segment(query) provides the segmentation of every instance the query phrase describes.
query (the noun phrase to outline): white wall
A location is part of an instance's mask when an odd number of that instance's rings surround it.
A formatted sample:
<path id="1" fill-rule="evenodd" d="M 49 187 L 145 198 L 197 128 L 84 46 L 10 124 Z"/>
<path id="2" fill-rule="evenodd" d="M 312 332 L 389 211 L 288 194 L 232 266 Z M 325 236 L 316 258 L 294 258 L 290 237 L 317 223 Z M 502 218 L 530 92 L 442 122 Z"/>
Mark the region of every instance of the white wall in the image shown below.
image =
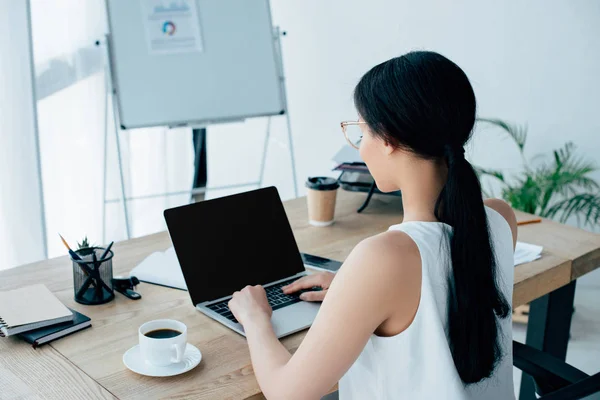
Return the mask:
<path id="1" fill-rule="evenodd" d="M 332 175 L 330 157 L 345 143 L 338 122 L 356 117 L 351 93 L 359 78 L 373 65 L 413 49 L 436 50 L 456 61 L 470 75 L 479 103 L 479 115 L 502 118 L 531 127 L 526 155 L 547 154 L 568 140 L 575 141 L 583 155 L 600 163 L 600 123 L 595 113 L 600 103 L 600 4 L 595 0 L 466 1 L 350 0 L 271 0 L 274 22 L 289 33 L 282 39 L 290 114 L 295 145 L 300 195 L 304 193 L 303 183 L 308 175 Z M 75 199 L 61 183 L 66 175 L 91 174 L 89 165 L 84 171 L 70 171 L 60 159 L 72 159 L 75 148 L 98 148 L 102 146 L 103 76 L 97 75 L 39 103 L 40 135 L 48 218 L 52 257 L 64 252 L 54 233 L 61 231 L 74 241 L 86 234 L 101 242 L 100 164 L 93 171 L 96 191 L 86 190 L 85 207 L 65 211 L 68 199 Z M 128 185 L 130 195 L 187 189 L 192 173 L 191 141 L 188 132 L 163 132 L 159 127 L 151 136 L 165 136 L 159 142 L 171 150 L 158 160 L 147 148 L 151 134 L 131 133 L 125 151 L 135 181 Z M 57 10 L 44 0 L 35 0 L 34 7 L 34 47 L 37 62 L 70 52 L 100 36 L 105 28 L 102 0 L 89 1 L 84 8 L 74 0 L 62 0 Z M 209 127 L 209 185 L 213 187 L 253 181 L 258 178 L 266 119 L 253 119 L 244 123 Z M 39 222 L 39 200 L 36 190 L 35 159 L 17 157 L 27 169 L 17 169 L 32 178 L 18 181 L 33 183 L 21 196 L 2 181 L 2 197 L 11 201 L 0 206 L 0 237 L 19 234 L 13 225 L 37 237 L 40 225 L 30 229 L 23 218 L 7 225 L 4 211 L 29 202 L 27 217 Z M 467 155 L 478 165 L 515 171 L 521 162 L 513 145 L 491 129 L 480 129 Z M 277 186 L 284 200 L 293 197 L 285 124 L 283 117 L 274 117 L 264 184 Z M 3 87 L 26 85 L 15 92 L 23 95 L 29 92 L 28 60 L 22 57 L 26 34 L 16 35 L 11 27 L 1 43 L 0 71 L 10 67 L 15 79 L 1 73 Z M 162 210 L 186 201 L 186 195 L 165 199 L 143 200 L 130 205 L 135 236 L 165 229 Z M 18 108 L 26 114 L 13 129 L 24 134 L 12 136 L 20 141 L 3 145 L 8 155 L 19 155 L 13 148 L 31 149 L 32 109 L 26 97 L 14 96 L 4 89 L 5 104 L 25 103 Z M 114 203 L 107 210 L 107 241 L 124 239 L 121 205 Z M 109 141 L 109 198 L 118 196 L 118 183 L 112 134 Z M 45 18 L 52 9 L 64 17 L 58 30 Z M 8 108 L 0 110 L 2 131 L 15 115 Z M 6 28 L 24 19 L 11 19 L 9 13 L 3 13 Z M 209 191 L 208 198 L 228 194 L 231 190 Z M 12 258 L 6 267 L 30 260 Z M 5 49 L 18 53 L 19 57 L 6 57 Z M 1 0 L 2 7 L 12 7 L 13 1 Z M 153 173 L 164 165 L 169 174 Z M 23 239 L 29 249 L 34 239 Z M 94 220 L 79 215 L 94 213 Z M 76 113 L 69 112 L 76 105 L 80 107 Z M 600 171 L 593 176 L 600 181 Z"/>
<path id="2" fill-rule="evenodd" d="M 300 185 L 307 175 L 330 173 L 330 157 L 344 142 L 339 126 L 340 121 L 357 117 L 352 102 L 352 90 L 362 74 L 375 64 L 413 49 L 426 49 L 438 51 L 458 63 L 470 77 L 477 96 L 480 116 L 497 117 L 529 125 L 530 134 L 526 151 L 528 156 L 551 151 L 570 139 L 577 144 L 582 155 L 600 162 L 600 121 L 597 117 L 600 100 L 600 4 L 597 0 L 577 1 L 472 1 L 344 0 L 271 0 L 274 21 L 289 33 L 283 40 L 284 59 L 293 132 L 295 140 Z M 519 168 L 520 158 L 512 143 L 491 129 L 480 129 L 467 155 L 473 162 L 483 166 L 513 170 Z M 211 153 L 213 159 L 237 149 L 216 144 L 213 139 Z M 219 164 L 219 172 L 213 170 L 213 179 L 235 175 L 235 166 L 230 170 Z M 260 138 L 242 151 L 260 151 Z M 291 197 L 291 186 L 285 186 L 282 196 Z M 281 180 L 287 179 L 288 169 L 280 168 Z M 600 180 L 599 171 L 593 177 Z"/>

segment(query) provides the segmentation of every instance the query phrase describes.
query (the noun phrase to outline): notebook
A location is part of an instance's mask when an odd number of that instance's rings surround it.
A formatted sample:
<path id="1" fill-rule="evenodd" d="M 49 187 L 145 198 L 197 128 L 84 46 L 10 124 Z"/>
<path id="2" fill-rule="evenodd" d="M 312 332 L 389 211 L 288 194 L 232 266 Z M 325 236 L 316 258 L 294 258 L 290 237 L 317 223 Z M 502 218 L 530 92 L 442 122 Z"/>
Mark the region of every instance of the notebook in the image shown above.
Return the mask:
<path id="1" fill-rule="evenodd" d="M 76 311 L 71 309 L 74 316 L 73 321 L 58 324 L 38 329 L 18 335 L 36 348 L 39 346 L 50 342 L 86 328 L 91 327 L 91 322 L 90 318 Z"/>
<path id="2" fill-rule="evenodd" d="M 151 254 L 130 272 L 130 276 L 135 276 L 141 281 L 184 290 L 188 290 L 174 248 L 171 247 L 164 252 L 156 252 Z"/>
<path id="3" fill-rule="evenodd" d="M 72 321 L 74 317 L 72 312 L 57 299 L 44 284 L 37 284 L 9 291 L 0 292 L 0 336 L 9 336 L 63 322 Z"/>

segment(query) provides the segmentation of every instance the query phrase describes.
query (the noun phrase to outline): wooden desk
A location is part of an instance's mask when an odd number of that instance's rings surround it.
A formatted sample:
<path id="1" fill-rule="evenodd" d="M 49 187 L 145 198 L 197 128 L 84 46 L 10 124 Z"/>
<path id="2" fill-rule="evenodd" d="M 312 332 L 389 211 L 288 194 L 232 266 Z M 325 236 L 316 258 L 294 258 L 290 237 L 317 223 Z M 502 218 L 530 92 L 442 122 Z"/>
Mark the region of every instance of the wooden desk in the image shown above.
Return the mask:
<path id="1" fill-rule="evenodd" d="M 232 399 L 263 398 L 254 377 L 245 339 L 196 311 L 186 292 L 142 283 L 138 288 L 144 298 L 134 302 L 116 293 L 116 300 L 102 306 L 84 306 L 74 302 L 71 263 L 66 256 L 0 272 L 0 290 L 6 290 L 42 281 L 67 305 L 91 317 L 93 327 L 35 350 L 17 338 L 0 339 L 0 392 L 8 397 L 74 399 L 86 398 L 153 399 L 157 398 Z M 544 256 L 538 261 L 516 267 L 513 303 L 519 305 L 545 295 L 600 264 L 600 236 L 544 220 L 541 224 L 526 225 L 520 228 L 520 239 L 545 246 Z M 340 191 L 336 208 L 336 224 L 327 228 L 316 228 L 308 225 L 305 198 L 285 202 L 285 206 L 301 251 L 336 259 L 344 260 L 354 246 L 364 238 L 387 229 L 391 225 L 402 221 L 399 198 L 375 195 L 370 206 L 360 215 L 355 211 L 367 195 Z M 204 359 L 197 368 L 183 375 L 169 378 L 150 378 L 137 375 L 124 368 L 122 354 L 137 342 L 137 328 L 144 322 L 157 318 L 175 318 L 187 324 L 189 341 L 201 349 Z M 125 274 L 150 253 L 167 249 L 171 244 L 167 233 L 163 232 L 115 244 L 114 274 Z M 305 333 L 301 332 L 283 339 L 284 346 L 293 351 L 298 347 Z M 581 266 L 577 273 L 573 273 L 573 265 Z"/>

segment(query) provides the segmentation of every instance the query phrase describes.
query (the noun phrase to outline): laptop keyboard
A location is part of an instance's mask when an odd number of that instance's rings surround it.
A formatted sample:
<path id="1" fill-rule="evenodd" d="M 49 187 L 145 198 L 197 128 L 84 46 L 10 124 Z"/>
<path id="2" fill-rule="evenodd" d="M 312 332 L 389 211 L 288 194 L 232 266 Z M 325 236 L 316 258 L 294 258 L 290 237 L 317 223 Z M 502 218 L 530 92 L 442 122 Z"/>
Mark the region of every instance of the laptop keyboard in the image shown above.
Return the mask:
<path id="1" fill-rule="evenodd" d="M 276 310 L 301 301 L 299 296 L 302 291 L 297 292 L 290 295 L 287 295 L 282 292 L 281 287 L 289 284 L 298 279 L 296 277 L 265 288 L 267 299 L 273 310 Z M 229 309 L 228 305 L 229 299 L 209 305 L 207 307 L 235 323 L 238 322 Z"/>

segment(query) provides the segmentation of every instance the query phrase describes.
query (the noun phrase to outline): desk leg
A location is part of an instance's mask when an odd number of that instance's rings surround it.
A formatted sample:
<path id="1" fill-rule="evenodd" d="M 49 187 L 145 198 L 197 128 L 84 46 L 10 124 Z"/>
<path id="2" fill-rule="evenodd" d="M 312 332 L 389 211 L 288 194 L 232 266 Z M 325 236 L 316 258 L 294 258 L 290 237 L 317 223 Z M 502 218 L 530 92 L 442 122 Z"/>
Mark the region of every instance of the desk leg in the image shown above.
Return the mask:
<path id="1" fill-rule="evenodd" d="M 576 282 L 575 280 L 567 285 L 560 288 L 538 299 L 534 300 L 531 304 L 527 329 L 526 340 L 526 344 L 552 355 L 562 360 L 566 359 L 567 349 L 569 338 Z M 536 399 L 533 380 L 529 375 L 523 374 L 521 382 L 519 400 L 531 400 Z"/>

